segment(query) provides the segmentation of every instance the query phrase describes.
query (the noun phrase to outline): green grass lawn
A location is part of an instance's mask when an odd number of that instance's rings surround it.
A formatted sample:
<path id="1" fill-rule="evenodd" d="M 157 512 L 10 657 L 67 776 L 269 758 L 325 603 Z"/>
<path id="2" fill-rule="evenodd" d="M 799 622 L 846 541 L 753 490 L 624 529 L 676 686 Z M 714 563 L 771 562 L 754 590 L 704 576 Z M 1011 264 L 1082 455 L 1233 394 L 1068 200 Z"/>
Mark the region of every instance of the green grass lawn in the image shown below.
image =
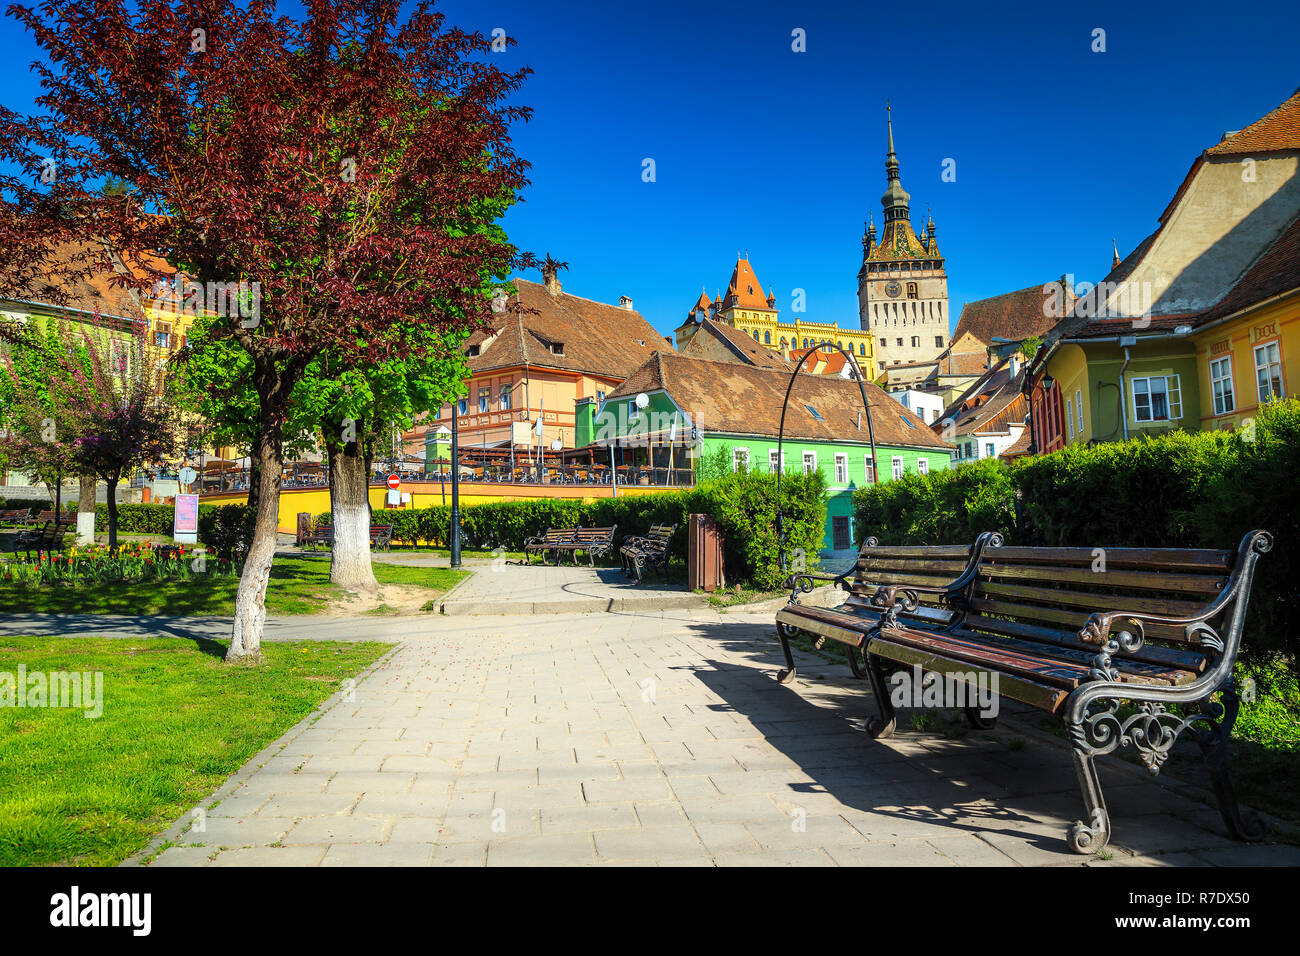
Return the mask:
<path id="1" fill-rule="evenodd" d="M 238 579 L 196 575 L 187 581 L 120 583 L 104 586 L 76 586 L 60 584 L 37 587 L 0 582 L 0 607 L 11 613 L 82 613 L 178 616 L 233 613 Z M 348 593 L 329 583 L 329 555 L 317 557 L 277 557 L 273 565 L 266 601 L 268 615 L 297 615 L 330 611 L 332 603 Z M 470 572 L 443 568 L 420 568 L 374 562 L 372 567 L 379 583 L 429 588 L 431 597 L 449 589 Z"/>
<path id="2" fill-rule="evenodd" d="M 306 642 L 263 645 L 264 664 L 258 667 L 227 665 L 222 660 L 226 646 L 220 642 L 162 638 L 127 640 L 54 637 L 0 637 L 0 672 L 15 673 L 20 662 L 29 674 L 56 671 L 103 672 L 102 716 L 89 720 L 82 709 L 0 707 L 0 865 L 114 865 L 136 852 L 258 752 L 326 700 L 344 678 L 354 677 L 392 646 L 381 643 Z"/>

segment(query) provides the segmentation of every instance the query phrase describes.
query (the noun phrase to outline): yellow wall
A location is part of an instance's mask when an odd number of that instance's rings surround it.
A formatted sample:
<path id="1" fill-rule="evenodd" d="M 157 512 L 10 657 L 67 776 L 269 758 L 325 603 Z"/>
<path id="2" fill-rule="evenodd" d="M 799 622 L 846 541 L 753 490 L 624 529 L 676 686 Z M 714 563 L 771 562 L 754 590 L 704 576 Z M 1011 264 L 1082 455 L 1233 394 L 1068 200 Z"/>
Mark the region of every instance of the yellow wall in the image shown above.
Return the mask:
<path id="1" fill-rule="evenodd" d="M 841 344 L 847 350 L 851 350 L 865 370 L 874 368 L 874 350 L 872 334 L 865 330 L 840 329 L 836 323 L 818 323 L 797 319 L 792 323 L 782 323 L 777 320 L 777 312 L 736 307 L 723 312 L 723 318 L 740 331 L 752 338 L 758 333 L 757 342 L 787 356 L 791 350 L 804 348 L 803 339 L 819 344 L 824 340 Z M 865 355 L 858 349 L 865 344 Z M 787 341 L 785 347 L 780 346 L 783 338 Z"/>
<path id="2" fill-rule="evenodd" d="M 1286 396 L 1295 395 L 1300 388 L 1300 295 L 1292 295 L 1219 326 L 1201 331 L 1193 337 L 1200 388 L 1200 425 L 1203 430 L 1234 429 L 1256 414 L 1259 406 L 1254 357 L 1255 346 L 1278 341 L 1282 368 L 1282 384 Z M 1215 415 L 1209 363 L 1226 355 L 1231 357 L 1234 406 L 1233 411 Z"/>
<path id="3" fill-rule="evenodd" d="M 613 495 L 609 485 L 598 488 L 576 486 L 486 485 L 480 482 L 472 485 L 462 484 L 459 498 L 461 507 L 501 501 L 546 498 L 573 498 L 588 502 Z M 298 512 L 307 512 L 315 516 L 330 510 L 329 490 L 313 489 L 284 489 L 280 495 L 278 528 L 281 533 L 296 533 Z M 445 503 L 440 482 L 407 482 L 400 489 L 412 495 L 411 503 L 403 508 L 422 508 L 445 504 L 450 505 L 451 495 L 450 484 L 446 485 Z M 200 503 L 217 505 L 243 503 L 247 500 L 246 493 L 203 494 Z M 368 490 L 370 503 L 377 512 L 385 508 L 387 487 L 372 487 Z M 619 485 L 618 496 L 661 493 L 663 489 Z"/>

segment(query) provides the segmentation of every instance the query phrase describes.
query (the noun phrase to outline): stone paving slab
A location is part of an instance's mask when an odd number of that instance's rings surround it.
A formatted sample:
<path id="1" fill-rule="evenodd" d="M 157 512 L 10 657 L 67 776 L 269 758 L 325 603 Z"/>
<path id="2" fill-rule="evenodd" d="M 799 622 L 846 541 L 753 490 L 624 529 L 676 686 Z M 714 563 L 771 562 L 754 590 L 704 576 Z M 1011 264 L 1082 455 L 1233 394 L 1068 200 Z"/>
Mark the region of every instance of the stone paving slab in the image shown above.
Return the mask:
<path id="1" fill-rule="evenodd" d="M 1114 843 L 1100 859 L 1072 854 L 1062 836 L 1082 807 L 1066 747 L 1013 725 L 953 738 L 912 729 L 905 710 L 896 737 L 874 742 L 862 729 L 872 704 L 844 665 L 800 653 L 800 680 L 780 686 L 773 677 L 782 663 L 770 616 L 732 609 L 535 617 L 431 617 L 404 634 L 397 649 L 360 680 L 348 700 L 339 695 L 240 771 L 217 794 L 203 832 L 183 832 L 194 820 L 187 812 L 164 838 L 172 843 L 152 866 L 326 865 L 433 866 L 618 865 L 817 866 L 1298 865 L 1300 848 L 1281 844 L 1243 845 L 1227 839 L 1214 809 L 1111 758 L 1099 763 L 1113 817 Z"/>
<path id="2" fill-rule="evenodd" d="M 670 609 L 707 607 L 707 598 L 652 577 L 638 585 L 619 568 L 594 567 L 584 564 L 523 564 L 498 560 L 485 568 L 480 567 L 445 596 L 440 605 L 441 613 L 449 615 L 541 615 L 610 612 L 652 612 Z"/>

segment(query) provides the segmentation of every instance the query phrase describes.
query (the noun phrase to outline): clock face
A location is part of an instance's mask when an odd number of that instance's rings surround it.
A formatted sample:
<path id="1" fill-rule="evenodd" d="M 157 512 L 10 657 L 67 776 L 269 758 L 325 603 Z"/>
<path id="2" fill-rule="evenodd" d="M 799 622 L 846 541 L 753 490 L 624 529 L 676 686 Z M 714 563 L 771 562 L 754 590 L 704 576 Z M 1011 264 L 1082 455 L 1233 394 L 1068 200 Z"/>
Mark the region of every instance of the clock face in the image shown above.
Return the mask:
<path id="1" fill-rule="evenodd" d="M 890 281 L 885 286 L 885 291 L 888 296 L 893 297 L 898 297 L 901 292 L 901 286 L 899 282 L 895 281 Z"/>

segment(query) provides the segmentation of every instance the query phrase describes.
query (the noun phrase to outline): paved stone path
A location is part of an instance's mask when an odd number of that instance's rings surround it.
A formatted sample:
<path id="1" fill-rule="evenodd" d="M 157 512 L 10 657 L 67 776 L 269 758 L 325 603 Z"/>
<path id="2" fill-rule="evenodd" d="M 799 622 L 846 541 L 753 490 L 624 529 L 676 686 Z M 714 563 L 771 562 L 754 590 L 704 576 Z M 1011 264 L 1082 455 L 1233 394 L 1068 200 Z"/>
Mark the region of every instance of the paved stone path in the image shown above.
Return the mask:
<path id="1" fill-rule="evenodd" d="M 522 565 L 497 559 L 488 567 L 479 569 L 444 598 L 442 608 L 445 614 L 502 615 L 621 611 L 650 612 L 678 608 L 700 608 L 708 606 L 706 597 L 650 576 L 639 586 L 618 567 L 591 567 L 585 563 L 552 565 L 534 564 Z"/>
<path id="2" fill-rule="evenodd" d="M 354 687 L 270 747 L 225 784 L 201 831 L 180 832 L 195 820 L 189 813 L 163 838 L 175 841 L 151 865 L 518 865 L 522 864 L 807 865 L 1078 865 L 1086 860 L 1066 850 L 1062 833 L 1081 808 L 1067 750 L 1012 725 L 955 739 L 906 729 L 889 741 L 873 742 L 860 727 L 869 702 L 844 665 L 802 654 L 800 681 L 783 687 L 773 680 L 780 660 L 769 614 L 677 610 L 657 614 L 403 619 L 381 622 L 406 627 L 400 646 Z M 1113 758 L 1101 762 L 1116 833 L 1109 856 L 1089 865 L 1300 864 L 1300 849 L 1284 845 L 1243 846 L 1225 838 L 1215 809 L 1174 793 Z"/>

